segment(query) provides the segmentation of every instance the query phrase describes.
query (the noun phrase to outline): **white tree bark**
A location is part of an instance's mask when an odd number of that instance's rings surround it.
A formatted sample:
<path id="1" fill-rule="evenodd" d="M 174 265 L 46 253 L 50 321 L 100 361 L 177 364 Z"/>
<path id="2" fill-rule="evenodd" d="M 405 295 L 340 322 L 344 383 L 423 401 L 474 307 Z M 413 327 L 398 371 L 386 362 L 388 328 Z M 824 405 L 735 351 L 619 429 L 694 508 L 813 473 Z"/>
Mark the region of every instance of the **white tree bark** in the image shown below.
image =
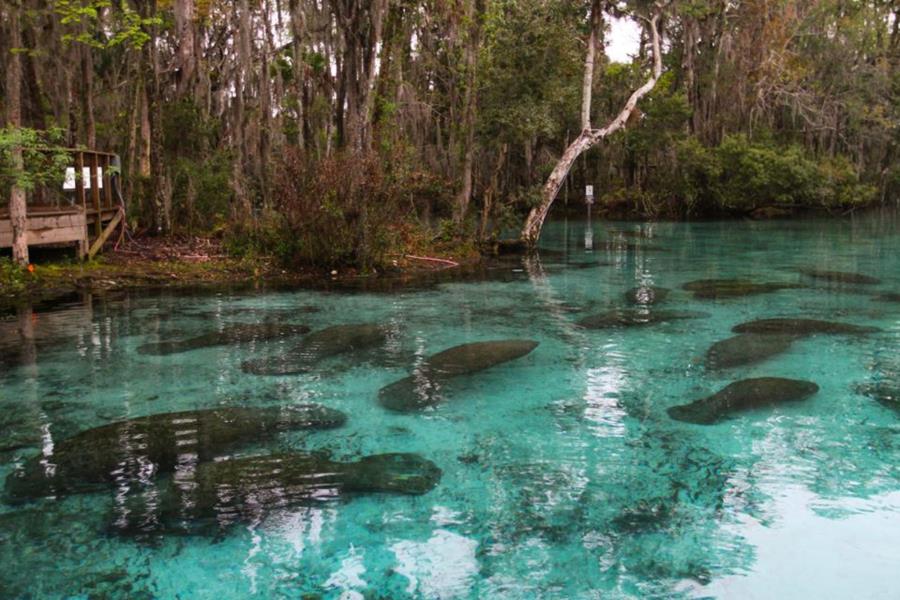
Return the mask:
<path id="1" fill-rule="evenodd" d="M 540 203 L 530 211 L 521 233 L 521 238 L 528 248 L 534 248 L 537 244 L 544 221 L 564 181 L 576 159 L 584 152 L 592 147 L 600 141 L 623 127 L 641 99 L 654 88 L 662 72 L 662 66 L 658 23 L 662 7 L 650 18 L 648 24 L 651 36 L 653 57 L 653 69 L 651 77 L 640 87 L 633 92 L 618 115 L 602 129 L 590 129 L 590 86 L 592 82 L 595 57 L 594 45 L 598 35 L 601 19 L 592 17 L 592 26 L 591 41 L 588 46 L 583 87 L 582 119 L 583 131 L 566 149 L 543 186 Z"/>

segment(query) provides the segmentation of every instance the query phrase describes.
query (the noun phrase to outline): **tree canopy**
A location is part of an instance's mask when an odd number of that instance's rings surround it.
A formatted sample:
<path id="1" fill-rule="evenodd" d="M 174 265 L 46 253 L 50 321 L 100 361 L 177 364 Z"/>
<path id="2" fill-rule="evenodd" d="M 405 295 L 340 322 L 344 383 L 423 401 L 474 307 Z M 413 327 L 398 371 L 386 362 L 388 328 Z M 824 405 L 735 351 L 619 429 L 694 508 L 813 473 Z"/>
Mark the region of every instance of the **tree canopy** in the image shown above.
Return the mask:
<path id="1" fill-rule="evenodd" d="M 3 2 L 0 59 L 6 72 L 19 61 L 20 129 L 61 132 L 62 145 L 95 147 L 120 154 L 132 224 L 155 232 L 200 231 L 233 226 L 245 232 L 273 223 L 277 229 L 299 212 L 331 212 L 352 229 L 368 232 L 373 208 L 397 222 L 451 220 L 457 234 L 490 237 L 506 225 L 519 225 L 568 144 L 581 133 L 582 82 L 594 3 L 599 11 L 599 46 L 613 16 L 632 18 L 644 26 L 642 40 L 631 63 L 611 63 L 600 51 L 591 78 L 593 124 L 610 121 L 653 69 L 647 19 L 658 11 L 663 69 L 661 78 L 620 131 L 587 151 L 573 164 L 560 194 L 576 198 L 585 183 L 593 184 L 604 209 L 639 216 L 685 217 L 797 206 L 843 209 L 894 199 L 900 186 L 898 103 L 900 84 L 900 5 L 882 0 L 741 0 L 678 0 L 664 6 L 641 1 L 529 0 L 18 0 Z M 309 186 L 296 186 L 285 174 L 332 173 L 333 182 L 318 176 Z M 340 181 L 340 169 L 356 164 L 371 180 Z M 3 115 L 10 111 L 12 87 L 7 77 L 0 90 Z"/>

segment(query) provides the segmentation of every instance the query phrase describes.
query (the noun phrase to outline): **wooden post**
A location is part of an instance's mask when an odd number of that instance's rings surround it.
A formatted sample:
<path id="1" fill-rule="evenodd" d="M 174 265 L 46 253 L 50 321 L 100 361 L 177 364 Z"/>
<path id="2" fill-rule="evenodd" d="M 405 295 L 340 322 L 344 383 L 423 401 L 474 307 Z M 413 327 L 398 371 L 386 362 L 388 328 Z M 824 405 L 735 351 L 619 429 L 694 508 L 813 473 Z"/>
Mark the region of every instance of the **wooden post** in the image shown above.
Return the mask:
<path id="1" fill-rule="evenodd" d="M 86 200 L 83 177 L 84 159 L 82 151 L 75 151 L 75 179 L 76 199 L 76 203 L 80 203 L 86 214 L 87 214 Z"/>
<path id="2" fill-rule="evenodd" d="M 98 174 L 99 162 L 97 152 L 90 152 L 90 172 L 91 192 L 92 204 L 95 215 L 95 222 L 94 226 L 95 234 L 98 238 L 103 232 L 102 223 L 99 181 Z"/>
<path id="3" fill-rule="evenodd" d="M 113 202 L 111 180 L 112 182 L 110 171 L 111 157 L 108 155 L 104 155 L 103 164 L 103 184 L 104 191 L 105 207 L 109 209 L 113 208 Z"/>

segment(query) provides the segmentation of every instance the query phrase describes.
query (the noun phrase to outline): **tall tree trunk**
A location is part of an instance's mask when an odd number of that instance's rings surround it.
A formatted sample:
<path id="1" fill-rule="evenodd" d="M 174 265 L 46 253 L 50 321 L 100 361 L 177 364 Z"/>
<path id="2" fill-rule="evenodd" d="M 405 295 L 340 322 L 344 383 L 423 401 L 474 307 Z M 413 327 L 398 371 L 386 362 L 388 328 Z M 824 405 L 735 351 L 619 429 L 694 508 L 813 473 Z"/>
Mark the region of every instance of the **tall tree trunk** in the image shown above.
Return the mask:
<path id="1" fill-rule="evenodd" d="M 483 0 L 469 0 L 467 15 L 469 22 L 465 51 L 466 85 L 464 96 L 463 118 L 464 144 L 463 163 L 461 173 L 461 188 L 457 195 L 454 215 L 456 223 L 460 226 L 465 220 L 472 194 L 473 167 L 475 147 L 475 123 L 477 96 L 476 92 L 477 78 L 477 60 L 480 41 L 480 27 L 483 8 Z"/>
<path id="2" fill-rule="evenodd" d="M 564 181 L 576 159 L 583 153 L 611 134 L 622 128 L 635 109 L 638 101 L 653 89 L 662 72 L 662 64 L 658 24 L 661 11 L 654 14 L 649 21 L 653 56 L 653 69 L 651 77 L 640 87 L 633 92 L 618 115 L 604 127 L 596 130 L 587 128 L 573 141 L 565 151 L 543 186 L 540 203 L 531 210 L 520 235 L 527 247 L 534 248 L 537 244 L 544 221 Z M 599 35 L 599 27 L 600 19 L 595 19 L 592 15 L 592 35 Z M 591 87 L 586 73 L 584 83 L 585 88 Z M 586 111 L 583 105 L 581 115 L 590 114 L 590 106 Z M 593 70 L 593 64 L 588 65 L 586 60 L 586 70 Z M 583 89 L 583 96 L 591 91 Z"/>
<path id="3" fill-rule="evenodd" d="M 160 85 L 156 25 L 149 32 L 150 38 L 142 48 L 144 87 L 147 100 L 147 120 L 149 127 L 149 158 L 150 176 L 146 183 L 144 196 L 152 199 L 155 225 L 157 233 L 164 233 L 170 231 L 170 223 L 168 191 L 165 180 L 165 172 L 162 160 L 162 144 L 163 140 L 162 121 L 162 101 Z M 150 0 L 142 7 L 145 9 L 144 18 L 152 18 L 156 16 L 156 0 Z"/>
<path id="4" fill-rule="evenodd" d="M 92 50 L 90 46 L 86 44 L 81 44 L 80 48 L 81 56 L 81 67 L 82 103 L 85 143 L 89 149 L 96 149 L 96 125 L 93 98 L 93 88 L 94 72 Z"/>
<path id="5" fill-rule="evenodd" d="M 194 86 L 196 69 L 196 57 L 195 27 L 194 23 L 195 11 L 194 0 L 175 0 L 173 8 L 174 15 L 175 35 L 177 46 L 175 60 L 176 94 L 177 98 L 183 98 L 192 92 Z"/>
<path id="6" fill-rule="evenodd" d="M 9 40 L 11 52 L 8 58 L 6 85 L 7 107 L 7 125 L 13 129 L 21 128 L 21 97 L 22 63 L 21 55 L 18 51 L 21 46 L 21 37 L 19 19 L 20 6 L 18 2 L 11 2 L 8 6 Z M 14 261 L 22 265 L 28 264 L 29 258 L 27 239 L 27 212 L 25 191 L 21 186 L 14 184 L 10 190 L 9 209 L 12 231 L 12 251 Z M 22 173 L 24 169 L 22 148 L 17 146 L 12 149 L 13 168 L 17 175 Z"/>
<path id="7" fill-rule="evenodd" d="M 481 220 L 479 230 L 479 241 L 483 242 L 486 240 L 488 224 L 492 219 L 494 211 L 494 197 L 498 194 L 500 182 L 500 176 L 504 166 L 508 149 L 508 143 L 503 142 L 498 152 L 498 156 L 495 168 L 492 173 L 488 185 L 483 194 L 483 202 Z"/>
<path id="8" fill-rule="evenodd" d="M 597 48 L 600 37 L 602 22 L 602 16 L 600 0 L 592 0 L 590 19 L 590 31 L 586 49 L 582 87 L 581 125 L 582 131 L 590 130 L 591 126 L 592 94 Z"/>

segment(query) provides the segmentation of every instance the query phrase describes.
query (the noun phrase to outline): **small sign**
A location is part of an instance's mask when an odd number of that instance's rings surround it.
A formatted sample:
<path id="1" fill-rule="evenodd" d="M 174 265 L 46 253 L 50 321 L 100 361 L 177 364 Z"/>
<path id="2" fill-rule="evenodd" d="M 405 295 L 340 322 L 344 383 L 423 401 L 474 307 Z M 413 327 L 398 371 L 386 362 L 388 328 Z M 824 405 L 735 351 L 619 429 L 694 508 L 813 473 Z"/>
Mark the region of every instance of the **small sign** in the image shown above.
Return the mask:
<path id="1" fill-rule="evenodd" d="M 63 184 L 63 190 L 76 190 L 75 171 L 75 167 L 67 167 Z M 84 189 L 91 189 L 90 167 L 83 167 L 83 175 Z M 98 188 L 103 190 L 103 170 L 101 166 L 97 168 L 98 173 L 97 177 L 98 181 Z"/>
<path id="2" fill-rule="evenodd" d="M 594 185 L 585 185 L 585 202 L 589 205 L 593 203 L 594 199 Z"/>

